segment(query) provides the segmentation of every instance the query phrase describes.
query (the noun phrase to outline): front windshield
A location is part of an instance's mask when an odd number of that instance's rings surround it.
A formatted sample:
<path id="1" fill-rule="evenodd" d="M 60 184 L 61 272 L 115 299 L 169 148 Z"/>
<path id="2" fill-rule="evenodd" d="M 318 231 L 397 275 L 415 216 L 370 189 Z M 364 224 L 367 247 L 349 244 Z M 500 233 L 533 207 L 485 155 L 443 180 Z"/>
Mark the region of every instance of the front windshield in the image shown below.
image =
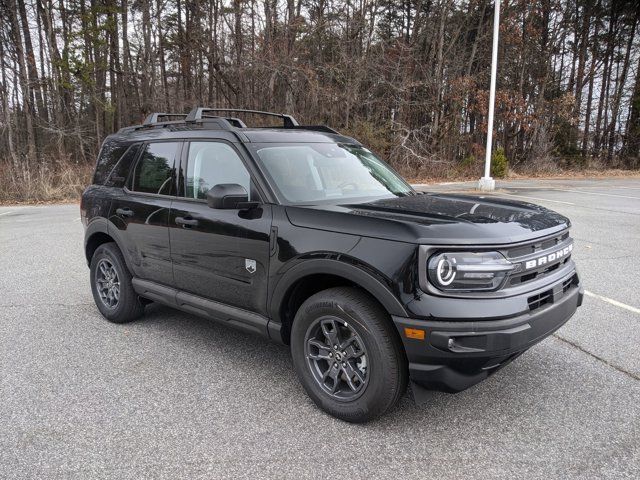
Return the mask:
<path id="1" fill-rule="evenodd" d="M 307 144 L 262 144 L 255 148 L 262 168 L 275 186 L 279 195 L 289 204 L 309 204 L 346 201 L 352 202 L 361 199 L 410 195 L 415 193 L 407 183 L 367 149 L 360 146 L 341 144 L 319 143 Z"/>

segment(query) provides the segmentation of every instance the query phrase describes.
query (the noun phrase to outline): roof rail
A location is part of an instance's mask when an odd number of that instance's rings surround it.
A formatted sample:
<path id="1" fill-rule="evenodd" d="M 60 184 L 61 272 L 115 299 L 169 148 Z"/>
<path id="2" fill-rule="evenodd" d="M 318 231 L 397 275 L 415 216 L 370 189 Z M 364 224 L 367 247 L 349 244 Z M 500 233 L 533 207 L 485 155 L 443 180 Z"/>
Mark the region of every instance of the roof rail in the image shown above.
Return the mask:
<path id="1" fill-rule="evenodd" d="M 149 126 L 160 122 L 158 122 L 159 117 L 181 117 L 184 119 L 188 114 L 174 113 L 155 112 L 148 115 L 144 121 L 142 125 L 145 126 Z"/>
<path id="2" fill-rule="evenodd" d="M 332 128 L 324 125 L 300 125 L 293 127 L 288 127 L 290 128 L 302 130 L 306 130 L 335 134 L 340 134 L 339 132 Z"/>
<path id="3" fill-rule="evenodd" d="M 180 128 L 181 125 L 186 126 L 191 123 L 206 121 L 207 128 L 215 128 L 223 130 L 243 129 L 248 128 L 240 118 L 228 116 L 208 115 L 206 113 L 229 112 L 236 112 L 276 117 L 282 119 L 283 123 L 282 127 L 256 127 L 259 128 L 280 128 L 296 130 L 308 130 L 327 133 L 340 134 L 336 130 L 324 125 L 300 125 L 294 117 L 290 115 L 255 110 L 228 108 L 214 108 L 196 107 L 191 110 L 189 114 L 177 113 L 154 112 L 148 115 L 142 124 L 122 128 L 117 132 L 122 134 L 139 130 L 143 130 L 157 128 Z M 176 120 L 159 121 L 160 117 L 180 117 Z"/>
<path id="4" fill-rule="evenodd" d="M 299 125 L 295 118 L 290 115 L 254 110 L 230 108 L 213 108 L 195 107 L 186 117 L 185 122 L 194 122 L 206 118 L 213 118 L 209 116 L 205 113 L 214 112 L 236 112 L 277 117 L 283 119 L 283 126 L 286 128 L 294 128 Z"/>
<path id="5" fill-rule="evenodd" d="M 180 120 L 176 121 L 172 121 L 152 123 L 136 125 L 125 127 L 118 130 L 117 134 L 124 134 L 141 130 L 147 130 L 159 128 L 178 129 L 191 126 L 184 120 Z M 222 117 L 216 117 L 211 119 L 202 126 L 205 128 L 219 130 L 231 130 L 239 125 L 232 125 L 230 121 Z"/>

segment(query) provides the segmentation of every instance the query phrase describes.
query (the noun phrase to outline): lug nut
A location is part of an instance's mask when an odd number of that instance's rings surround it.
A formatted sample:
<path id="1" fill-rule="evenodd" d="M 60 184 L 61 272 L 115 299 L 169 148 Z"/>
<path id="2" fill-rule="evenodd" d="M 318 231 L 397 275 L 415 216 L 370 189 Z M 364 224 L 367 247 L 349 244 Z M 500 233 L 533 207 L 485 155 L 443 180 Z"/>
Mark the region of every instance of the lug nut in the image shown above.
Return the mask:
<path id="1" fill-rule="evenodd" d="M 329 357 L 333 357 L 333 353 L 331 352 L 329 352 Z"/>
<path id="2" fill-rule="evenodd" d="M 346 362 L 343 362 L 342 365 L 344 367 L 346 367 Z"/>
<path id="3" fill-rule="evenodd" d="M 334 363 L 334 367 L 337 368 L 338 368 L 338 363 Z"/>

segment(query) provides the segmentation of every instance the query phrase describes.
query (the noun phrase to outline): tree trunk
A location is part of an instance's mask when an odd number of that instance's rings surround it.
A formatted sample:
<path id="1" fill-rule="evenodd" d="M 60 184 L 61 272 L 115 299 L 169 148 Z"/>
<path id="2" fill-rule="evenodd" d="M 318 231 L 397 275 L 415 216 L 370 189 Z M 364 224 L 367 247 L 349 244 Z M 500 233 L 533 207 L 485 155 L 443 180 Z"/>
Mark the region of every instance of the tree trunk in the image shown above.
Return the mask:
<path id="1" fill-rule="evenodd" d="M 11 4 L 10 15 L 12 38 L 16 51 L 16 58 L 18 65 L 18 71 L 20 88 L 22 95 L 22 103 L 26 129 L 27 158 L 29 162 L 36 160 L 36 138 L 33 123 L 33 106 L 31 102 L 32 95 L 29 84 L 25 58 L 15 0 L 12 0 Z"/>
<path id="2" fill-rule="evenodd" d="M 637 68 L 634 86 L 630 102 L 629 115 L 627 123 L 623 152 L 623 157 L 625 157 L 627 166 L 631 168 L 636 168 L 640 167 L 640 68 Z"/>
<path id="3" fill-rule="evenodd" d="M 618 119 L 620 106 L 629 67 L 631 50 L 635 36 L 635 32 L 638 21 L 640 17 L 640 9 L 636 9 L 636 13 L 632 21 L 624 58 L 622 71 L 617 80 L 617 87 L 614 95 L 611 119 L 608 130 L 608 146 L 607 157 L 610 161 L 613 155 L 616 142 L 616 126 Z"/>

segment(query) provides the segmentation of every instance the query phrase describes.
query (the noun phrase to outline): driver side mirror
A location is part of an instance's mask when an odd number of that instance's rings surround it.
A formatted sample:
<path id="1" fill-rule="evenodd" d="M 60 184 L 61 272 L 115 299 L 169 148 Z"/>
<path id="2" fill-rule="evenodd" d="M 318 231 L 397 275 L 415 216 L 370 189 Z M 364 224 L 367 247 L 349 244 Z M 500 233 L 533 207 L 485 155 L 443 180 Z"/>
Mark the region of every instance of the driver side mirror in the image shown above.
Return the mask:
<path id="1" fill-rule="evenodd" d="M 218 184 L 207 191 L 206 196 L 207 203 L 210 208 L 221 209 L 245 209 L 257 207 L 258 202 L 248 202 L 248 194 L 244 187 L 238 184 Z"/>

